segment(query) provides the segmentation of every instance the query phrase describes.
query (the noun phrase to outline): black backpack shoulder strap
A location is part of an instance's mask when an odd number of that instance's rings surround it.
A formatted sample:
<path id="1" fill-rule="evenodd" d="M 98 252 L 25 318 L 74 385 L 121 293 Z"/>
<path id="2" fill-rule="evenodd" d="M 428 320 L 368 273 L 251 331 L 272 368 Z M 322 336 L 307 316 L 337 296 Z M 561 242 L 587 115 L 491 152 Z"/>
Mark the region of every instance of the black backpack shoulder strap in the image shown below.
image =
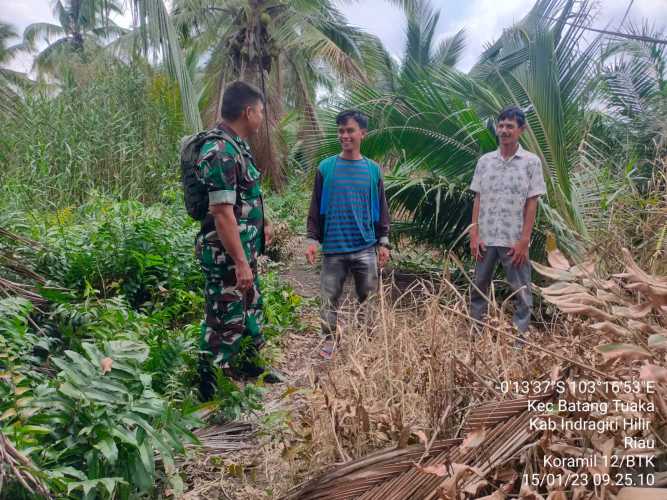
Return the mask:
<path id="1" fill-rule="evenodd" d="M 239 146 L 230 135 L 226 132 L 217 128 L 204 132 L 201 140 L 203 145 L 206 141 L 215 139 L 223 141 L 231 145 L 238 154 L 242 165 L 242 168 L 245 169 L 246 165 L 244 156 L 243 152 Z"/>

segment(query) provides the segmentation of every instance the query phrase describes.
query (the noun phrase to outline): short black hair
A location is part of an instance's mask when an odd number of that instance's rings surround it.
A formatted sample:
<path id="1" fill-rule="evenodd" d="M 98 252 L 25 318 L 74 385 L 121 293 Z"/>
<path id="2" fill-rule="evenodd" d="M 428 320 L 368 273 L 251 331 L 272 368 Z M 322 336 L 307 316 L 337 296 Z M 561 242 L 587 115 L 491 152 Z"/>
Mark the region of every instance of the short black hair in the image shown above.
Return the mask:
<path id="1" fill-rule="evenodd" d="M 498 122 L 505 120 L 512 120 L 516 121 L 518 126 L 521 127 L 525 126 L 526 120 L 525 113 L 518 107 L 514 105 L 510 105 L 501 110 L 498 116 Z"/>
<path id="2" fill-rule="evenodd" d="M 360 111 L 356 109 L 350 109 L 340 112 L 336 117 L 336 124 L 340 126 L 341 125 L 345 125 L 349 119 L 355 120 L 361 129 L 368 129 L 368 117 Z"/>
<path id="3" fill-rule="evenodd" d="M 231 83 L 226 87 L 222 98 L 221 113 L 222 118 L 233 121 L 239 118 L 244 110 L 249 106 L 253 106 L 259 101 L 264 102 L 264 97 L 261 91 L 251 84 L 239 80 Z"/>

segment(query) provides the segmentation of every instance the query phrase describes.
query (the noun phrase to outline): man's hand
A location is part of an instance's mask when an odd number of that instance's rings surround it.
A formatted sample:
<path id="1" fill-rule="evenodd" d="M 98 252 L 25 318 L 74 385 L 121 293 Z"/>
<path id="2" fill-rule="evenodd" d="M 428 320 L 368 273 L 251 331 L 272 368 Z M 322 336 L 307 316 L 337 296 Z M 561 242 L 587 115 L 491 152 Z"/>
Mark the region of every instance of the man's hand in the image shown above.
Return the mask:
<path id="1" fill-rule="evenodd" d="M 252 270 L 247 261 L 243 260 L 235 264 L 236 283 L 236 287 L 239 291 L 244 292 L 250 289 L 253 284 L 253 275 Z"/>
<path id="2" fill-rule="evenodd" d="M 477 230 L 472 230 L 470 237 L 470 246 L 471 252 L 473 256 L 477 261 L 482 261 L 483 255 L 486 250 L 486 246 L 484 242 L 480 239 Z"/>
<path id="3" fill-rule="evenodd" d="M 390 259 L 390 250 L 386 247 L 381 245 L 379 246 L 378 247 L 378 259 L 379 267 L 382 268 L 387 264 Z"/>
<path id="4" fill-rule="evenodd" d="M 310 244 L 307 248 L 306 253 L 306 257 L 308 262 L 312 265 L 314 265 L 317 257 L 318 249 L 316 244 Z"/>
<path id="5" fill-rule="evenodd" d="M 272 243 L 273 239 L 273 227 L 271 223 L 267 221 L 265 221 L 264 228 L 264 236 L 265 246 L 267 247 Z"/>
<path id="6" fill-rule="evenodd" d="M 521 238 L 508 252 L 508 255 L 512 257 L 511 261 L 512 265 L 517 266 L 523 265 L 527 261 L 528 257 L 528 253 L 530 240 L 525 238 Z"/>

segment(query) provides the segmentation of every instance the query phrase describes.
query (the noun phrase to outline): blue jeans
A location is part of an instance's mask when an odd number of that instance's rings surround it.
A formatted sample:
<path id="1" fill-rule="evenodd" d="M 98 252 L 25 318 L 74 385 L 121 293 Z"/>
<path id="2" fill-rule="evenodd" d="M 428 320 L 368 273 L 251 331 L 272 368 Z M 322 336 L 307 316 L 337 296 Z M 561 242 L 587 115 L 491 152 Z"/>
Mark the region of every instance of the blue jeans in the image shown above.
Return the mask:
<path id="1" fill-rule="evenodd" d="M 514 266 L 511 262 L 511 256 L 507 255 L 509 247 L 501 247 L 487 246 L 482 259 L 476 263 L 474 278 L 474 285 L 485 295 L 481 295 L 473 286 L 471 290 L 471 305 L 470 310 L 472 318 L 482 320 L 486 314 L 488 305 L 486 296 L 495 271 L 496 266 L 499 260 L 506 274 L 508 282 L 514 294 L 515 311 L 513 321 L 519 331 L 524 332 L 528 330 L 530 320 L 532 304 L 531 283 L 531 266 L 528 260 L 520 266 Z"/>
<path id="2" fill-rule="evenodd" d="M 320 288 L 322 305 L 320 313 L 322 332 L 327 338 L 332 338 L 336 331 L 339 301 L 342 294 L 346 277 L 351 273 L 353 277 L 356 295 L 360 304 L 364 303 L 370 294 L 376 292 L 378 285 L 378 268 L 376 250 L 374 246 L 358 252 L 343 254 L 324 255 L 320 279 Z"/>

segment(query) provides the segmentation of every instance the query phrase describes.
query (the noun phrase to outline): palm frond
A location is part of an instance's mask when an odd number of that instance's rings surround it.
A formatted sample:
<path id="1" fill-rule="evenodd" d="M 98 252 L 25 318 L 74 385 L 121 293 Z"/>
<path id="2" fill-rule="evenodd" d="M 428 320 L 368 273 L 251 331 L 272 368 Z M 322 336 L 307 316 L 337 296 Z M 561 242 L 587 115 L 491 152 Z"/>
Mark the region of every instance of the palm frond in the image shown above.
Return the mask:
<path id="1" fill-rule="evenodd" d="M 23 41 L 27 46 L 34 47 L 36 40 L 40 38 L 49 44 L 54 38 L 60 38 L 66 36 L 66 30 L 61 26 L 50 23 L 41 22 L 31 24 L 26 27 L 23 33 Z"/>
<path id="2" fill-rule="evenodd" d="M 53 74 L 57 66 L 68 59 L 68 56 L 71 50 L 71 41 L 69 37 L 64 37 L 48 45 L 46 48 L 39 52 L 33 61 L 33 65 L 32 69 L 36 71 L 40 74 Z"/>
<path id="3" fill-rule="evenodd" d="M 179 85 L 183 109 L 189 128 L 194 131 L 202 128 L 202 122 L 198 107 L 196 95 L 185 64 L 183 55 L 176 31 L 171 21 L 163 0 L 133 0 L 139 18 L 141 32 L 145 42 L 144 48 L 147 52 L 149 48 L 149 42 L 152 47 L 158 48 L 171 75 L 177 79 Z"/>
<path id="4" fill-rule="evenodd" d="M 438 24 L 440 15 L 440 11 L 435 11 L 429 1 L 425 0 L 416 4 L 415 8 L 406 11 L 407 23 L 407 38 L 404 59 L 404 65 L 408 67 L 413 66 L 424 68 L 430 66 L 432 59 L 434 34 Z"/>
<path id="5" fill-rule="evenodd" d="M 446 66 L 453 67 L 458 63 L 462 54 L 465 49 L 465 30 L 461 28 L 456 34 L 441 41 L 437 48 L 433 57 L 433 62 L 436 67 L 441 66 Z"/>

